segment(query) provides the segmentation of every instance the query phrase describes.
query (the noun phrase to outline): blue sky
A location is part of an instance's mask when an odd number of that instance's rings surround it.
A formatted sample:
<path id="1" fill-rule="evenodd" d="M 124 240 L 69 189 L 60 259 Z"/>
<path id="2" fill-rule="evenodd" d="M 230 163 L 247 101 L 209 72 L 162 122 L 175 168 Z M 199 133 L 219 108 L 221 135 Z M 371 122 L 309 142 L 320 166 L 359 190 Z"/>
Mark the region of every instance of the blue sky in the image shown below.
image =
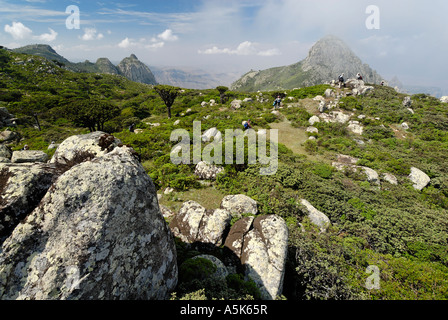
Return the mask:
<path id="1" fill-rule="evenodd" d="M 162 66 L 187 66 L 219 72 L 231 72 L 241 74 L 247 71 L 291 64 L 304 59 L 313 44 L 327 34 L 333 34 L 343 39 L 363 61 L 371 66 L 387 79 L 397 76 L 403 83 L 448 88 L 446 61 L 448 54 L 448 30 L 445 17 L 448 13 L 448 2 L 444 0 L 417 1 L 413 0 L 316 0 L 208 0 L 112 1 L 0 0 L 0 44 L 12 48 L 34 43 L 48 43 L 62 55 L 72 61 L 95 60 L 103 56 L 117 62 L 133 53 L 141 60 L 149 65 Z M 66 8 L 74 4 L 80 11 L 80 29 L 68 29 Z M 369 5 L 375 5 L 379 10 L 378 29 L 367 29 L 366 22 L 371 15 L 365 11 Z"/>

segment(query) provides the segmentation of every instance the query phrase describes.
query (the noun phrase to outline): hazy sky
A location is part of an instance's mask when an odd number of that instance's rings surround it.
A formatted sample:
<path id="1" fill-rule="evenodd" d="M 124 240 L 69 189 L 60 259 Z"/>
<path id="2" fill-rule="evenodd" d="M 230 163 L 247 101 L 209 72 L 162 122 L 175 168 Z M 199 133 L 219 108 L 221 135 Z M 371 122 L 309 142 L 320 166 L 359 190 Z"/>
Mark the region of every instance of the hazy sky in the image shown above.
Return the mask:
<path id="1" fill-rule="evenodd" d="M 215 71 L 244 73 L 248 71 L 292 64 L 304 59 L 313 44 L 327 34 L 333 34 L 343 39 L 362 60 L 367 63 L 386 79 L 396 76 L 405 84 L 435 86 L 448 90 L 447 64 L 448 50 L 448 30 L 445 17 L 448 13 L 448 0 L 417 1 L 413 0 L 315 0 L 212 0 L 112 1 L 0 0 L 0 44 L 12 48 L 34 43 L 48 43 L 59 53 L 71 61 L 92 60 L 106 56 L 115 63 L 133 53 L 141 60 L 149 65 L 160 66 L 190 66 Z M 76 11 L 65 12 L 71 5 L 79 9 L 79 30 Z M 372 4 L 379 11 L 367 11 Z"/>

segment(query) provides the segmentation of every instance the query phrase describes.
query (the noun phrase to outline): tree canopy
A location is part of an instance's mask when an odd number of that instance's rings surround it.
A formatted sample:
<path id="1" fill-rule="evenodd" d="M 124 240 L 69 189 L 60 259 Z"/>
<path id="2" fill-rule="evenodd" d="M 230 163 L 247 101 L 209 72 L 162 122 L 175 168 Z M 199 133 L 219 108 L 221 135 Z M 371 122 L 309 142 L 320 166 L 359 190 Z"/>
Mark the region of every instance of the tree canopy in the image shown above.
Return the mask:
<path id="1" fill-rule="evenodd" d="M 175 100 L 179 94 L 181 89 L 180 88 L 167 85 L 158 85 L 154 87 L 154 90 L 159 94 L 161 98 L 164 102 L 167 107 L 168 114 L 168 118 L 171 118 L 171 106 L 173 105 Z"/>

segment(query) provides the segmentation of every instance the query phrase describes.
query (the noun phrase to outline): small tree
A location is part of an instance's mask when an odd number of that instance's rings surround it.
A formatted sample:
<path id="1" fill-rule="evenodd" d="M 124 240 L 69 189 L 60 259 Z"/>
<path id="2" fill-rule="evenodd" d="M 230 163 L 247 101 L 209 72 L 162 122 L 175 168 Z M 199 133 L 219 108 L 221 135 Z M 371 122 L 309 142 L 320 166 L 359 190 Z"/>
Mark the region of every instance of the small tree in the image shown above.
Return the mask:
<path id="1" fill-rule="evenodd" d="M 225 92 L 226 92 L 230 89 L 227 87 L 223 86 L 219 86 L 215 89 L 219 91 L 221 104 L 223 104 L 225 99 Z"/>
<path id="2" fill-rule="evenodd" d="M 168 118 L 171 118 L 171 108 L 174 103 L 175 100 L 179 94 L 181 89 L 180 88 L 167 85 L 158 85 L 154 87 L 154 90 L 159 94 L 161 98 L 164 102 L 167 108 L 168 114 Z"/>
<path id="3" fill-rule="evenodd" d="M 109 121 L 120 114 L 120 109 L 107 101 L 103 101 L 94 99 L 77 100 L 72 104 L 71 104 L 66 108 L 68 116 L 75 124 L 81 126 L 89 128 L 90 132 L 99 131 L 103 131 L 105 122 Z"/>

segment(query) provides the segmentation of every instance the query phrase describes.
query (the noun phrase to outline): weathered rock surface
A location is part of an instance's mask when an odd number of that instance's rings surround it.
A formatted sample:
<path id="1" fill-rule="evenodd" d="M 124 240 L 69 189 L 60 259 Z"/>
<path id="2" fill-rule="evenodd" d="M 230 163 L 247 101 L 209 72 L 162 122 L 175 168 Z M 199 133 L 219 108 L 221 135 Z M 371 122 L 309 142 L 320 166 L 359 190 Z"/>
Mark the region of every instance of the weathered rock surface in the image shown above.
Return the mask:
<path id="1" fill-rule="evenodd" d="M 121 145 L 121 141 L 112 136 L 99 131 L 87 134 L 74 136 L 68 138 L 61 143 L 55 152 L 49 163 L 54 163 L 69 166 L 75 165 L 87 160 L 90 160 L 96 157 L 104 155 L 111 151 L 116 147 Z"/>
<path id="2" fill-rule="evenodd" d="M 6 130 L 0 133 L 0 143 L 12 143 L 13 141 L 17 141 L 20 139 L 20 135 L 18 132 L 7 130 Z"/>
<path id="3" fill-rule="evenodd" d="M 423 189 L 429 184 L 431 180 L 429 176 L 418 168 L 412 167 L 411 170 L 411 174 L 410 172 L 409 178 L 413 183 L 413 187 L 417 190 L 421 190 Z"/>
<path id="4" fill-rule="evenodd" d="M 4 145 L 0 145 L 0 162 L 5 163 L 6 161 L 6 163 L 10 162 L 12 156 L 12 152 L 10 148 Z"/>
<path id="5" fill-rule="evenodd" d="M 14 163 L 32 163 L 39 162 L 44 163 L 48 161 L 48 156 L 45 152 L 37 150 L 25 150 L 21 151 L 14 151 L 12 155 L 11 162 Z"/>
<path id="6" fill-rule="evenodd" d="M 217 175 L 225 170 L 223 169 L 225 168 L 214 165 L 208 163 L 204 161 L 201 161 L 201 162 L 197 164 L 195 170 L 195 174 L 199 179 L 204 180 L 216 180 Z"/>
<path id="7" fill-rule="evenodd" d="M 269 215 L 256 218 L 253 222 L 252 229 L 244 236 L 243 245 L 241 253 L 241 262 L 245 268 L 245 277 L 252 279 L 260 290 L 263 299 L 274 299 L 282 293 L 285 270 L 285 265 L 287 256 L 288 234 L 288 229 L 286 223 L 281 217 L 274 215 Z"/>
<path id="8" fill-rule="evenodd" d="M 213 137 L 214 141 L 221 141 L 222 139 L 222 133 L 216 128 L 211 128 L 204 132 L 204 133 L 201 137 L 202 141 L 205 142 L 210 142 L 212 139 Z"/>
<path id="9" fill-rule="evenodd" d="M 0 245 L 18 224 L 23 219 L 37 206 L 59 174 L 55 166 L 44 164 L 0 164 Z"/>
<path id="10" fill-rule="evenodd" d="M 221 204 L 221 208 L 228 210 L 234 217 L 241 217 L 242 214 L 247 213 L 255 215 L 259 212 L 258 211 L 257 202 L 251 198 L 242 194 L 237 195 L 229 195 L 223 198 Z"/>
<path id="11" fill-rule="evenodd" d="M 205 244 L 210 244 L 215 246 L 219 246 L 223 244 L 225 235 L 229 228 L 232 217 L 230 213 L 226 209 L 207 210 L 201 205 L 194 201 L 187 201 L 182 206 L 177 215 L 173 219 L 170 224 L 170 228 L 175 236 L 180 238 L 183 242 L 190 243 L 199 242 Z"/>
<path id="12" fill-rule="evenodd" d="M 329 218 L 323 213 L 318 210 L 313 206 L 306 200 L 302 199 L 300 203 L 305 207 L 306 214 L 307 214 L 311 222 L 315 225 L 320 228 L 321 232 L 326 232 L 327 228 L 331 225 L 331 222 Z"/>
<path id="13" fill-rule="evenodd" d="M 37 207 L 23 222 L 16 227 L 10 237 L 6 239 L 2 246 L 0 256 L 0 299 L 79 299 L 83 300 L 142 299 L 164 299 L 177 283 L 176 251 L 171 234 L 160 212 L 154 185 L 134 155 L 132 149 L 124 147 L 115 149 L 108 154 L 80 164 L 73 167 L 58 178 Z"/>

